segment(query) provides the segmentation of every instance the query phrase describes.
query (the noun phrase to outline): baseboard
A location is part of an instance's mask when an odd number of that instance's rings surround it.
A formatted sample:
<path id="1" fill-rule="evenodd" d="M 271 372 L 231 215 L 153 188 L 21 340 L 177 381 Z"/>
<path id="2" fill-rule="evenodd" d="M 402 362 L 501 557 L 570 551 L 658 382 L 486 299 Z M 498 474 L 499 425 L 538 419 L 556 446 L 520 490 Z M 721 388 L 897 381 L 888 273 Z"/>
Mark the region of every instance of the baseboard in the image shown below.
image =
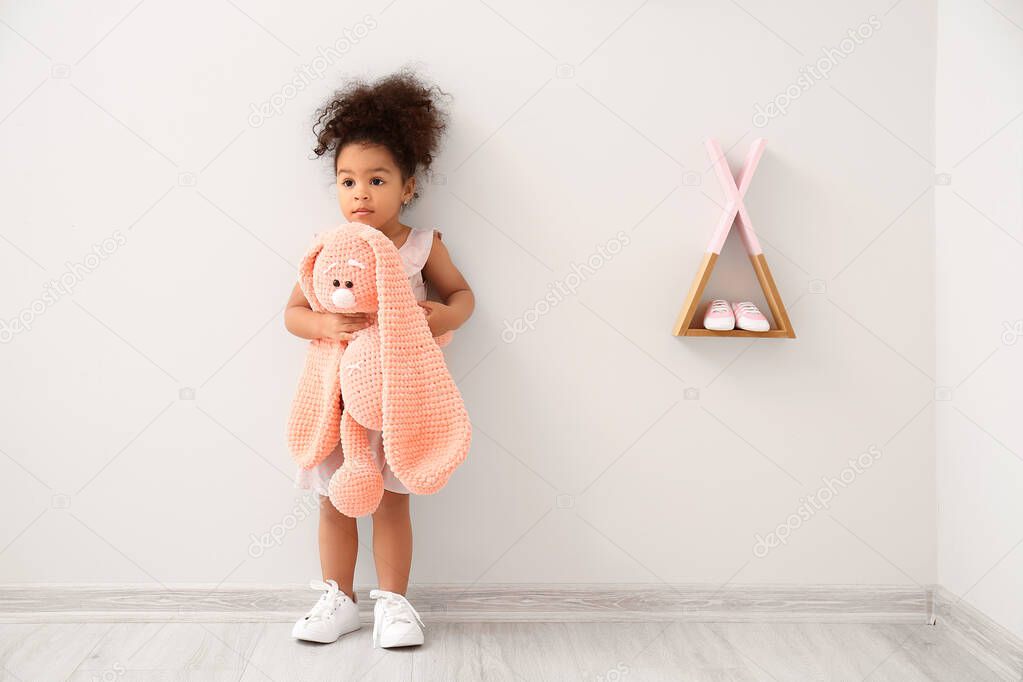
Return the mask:
<path id="1" fill-rule="evenodd" d="M 912 586 L 730 584 L 722 588 L 703 584 L 570 584 L 420 584 L 411 586 L 406 595 L 425 620 L 437 622 L 568 622 L 591 621 L 644 622 L 656 621 L 733 622 L 929 623 L 933 615 L 931 589 Z M 148 584 L 19 584 L 0 585 L 0 622 L 290 622 L 309 609 L 317 595 L 306 585 L 208 585 L 196 584 L 168 585 L 166 589 Z M 356 589 L 364 622 L 371 622 L 373 604 L 368 589 Z"/>
<path id="2" fill-rule="evenodd" d="M 934 597 L 936 624 L 986 665 L 1010 680 L 1023 680 L 1023 640 L 1016 636 L 943 586 L 935 586 Z"/>

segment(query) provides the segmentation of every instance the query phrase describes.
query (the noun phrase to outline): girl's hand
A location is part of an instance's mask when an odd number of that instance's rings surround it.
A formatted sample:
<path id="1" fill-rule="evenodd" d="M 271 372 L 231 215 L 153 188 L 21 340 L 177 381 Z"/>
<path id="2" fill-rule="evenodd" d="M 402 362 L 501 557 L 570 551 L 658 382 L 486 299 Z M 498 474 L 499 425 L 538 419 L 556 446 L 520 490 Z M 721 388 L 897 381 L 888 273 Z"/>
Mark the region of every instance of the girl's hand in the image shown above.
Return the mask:
<path id="1" fill-rule="evenodd" d="M 437 337 L 453 328 L 450 324 L 450 316 L 452 313 L 450 306 L 440 302 L 428 300 L 418 301 L 418 304 L 425 309 L 427 320 L 432 336 Z"/>
<path id="2" fill-rule="evenodd" d="M 320 338 L 344 341 L 352 340 L 354 332 L 363 329 L 373 323 L 373 318 L 371 314 L 362 312 L 348 313 L 339 313 L 325 312 L 320 314 Z"/>

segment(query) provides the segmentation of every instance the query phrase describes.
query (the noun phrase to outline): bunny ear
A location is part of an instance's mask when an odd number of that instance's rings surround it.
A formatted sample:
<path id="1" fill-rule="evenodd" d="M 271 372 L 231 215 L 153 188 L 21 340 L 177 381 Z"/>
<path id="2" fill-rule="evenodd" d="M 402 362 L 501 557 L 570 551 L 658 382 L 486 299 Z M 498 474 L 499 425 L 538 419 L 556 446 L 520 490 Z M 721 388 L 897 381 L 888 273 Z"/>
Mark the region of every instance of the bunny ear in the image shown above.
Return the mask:
<path id="1" fill-rule="evenodd" d="M 310 340 L 304 367 L 292 403 L 287 426 L 287 441 L 293 459 L 304 469 L 309 469 L 326 459 L 337 445 L 340 438 L 340 426 L 343 407 L 340 396 L 340 360 L 346 345 L 342 342 L 325 339 Z"/>
<path id="2" fill-rule="evenodd" d="M 293 458 L 303 468 L 308 469 L 322 462 L 336 446 L 340 438 L 340 421 L 343 408 L 340 390 L 340 359 L 348 343 L 329 339 L 314 339 L 309 342 L 305 363 L 292 404 L 288 424 L 288 444 Z M 330 239 L 336 236 L 334 230 L 326 230 L 316 234 L 311 245 L 301 260 L 298 282 L 313 311 L 325 312 L 314 291 L 314 269 L 318 257 Z"/>
<path id="3" fill-rule="evenodd" d="M 471 439 L 471 425 L 460 394 L 448 370 L 441 350 L 431 333 L 425 316 L 415 298 L 398 251 L 390 239 L 375 229 L 370 228 L 363 233 L 375 255 L 382 386 L 382 436 L 385 458 L 398 479 L 414 494 L 432 494 L 443 487 L 454 470 L 467 456 Z"/>
<path id="4" fill-rule="evenodd" d="M 313 241 L 300 262 L 298 280 L 302 291 L 309 303 L 312 310 L 319 312 L 325 312 L 324 308 L 319 302 L 315 294 L 313 283 L 313 274 L 315 263 L 326 242 L 325 236 L 328 232 L 322 231 L 315 235 Z"/>

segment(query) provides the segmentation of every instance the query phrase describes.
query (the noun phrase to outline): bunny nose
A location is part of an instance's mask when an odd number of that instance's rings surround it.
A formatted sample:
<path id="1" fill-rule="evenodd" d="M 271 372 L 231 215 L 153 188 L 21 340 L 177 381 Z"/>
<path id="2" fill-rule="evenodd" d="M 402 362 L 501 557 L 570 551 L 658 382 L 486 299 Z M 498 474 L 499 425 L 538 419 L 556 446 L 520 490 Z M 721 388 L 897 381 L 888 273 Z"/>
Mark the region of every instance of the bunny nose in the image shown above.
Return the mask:
<path id="1" fill-rule="evenodd" d="M 348 308 L 354 306 L 355 302 L 355 297 L 349 288 L 337 288 L 332 294 L 331 299 L 334 305 L 340 308 Z"/>

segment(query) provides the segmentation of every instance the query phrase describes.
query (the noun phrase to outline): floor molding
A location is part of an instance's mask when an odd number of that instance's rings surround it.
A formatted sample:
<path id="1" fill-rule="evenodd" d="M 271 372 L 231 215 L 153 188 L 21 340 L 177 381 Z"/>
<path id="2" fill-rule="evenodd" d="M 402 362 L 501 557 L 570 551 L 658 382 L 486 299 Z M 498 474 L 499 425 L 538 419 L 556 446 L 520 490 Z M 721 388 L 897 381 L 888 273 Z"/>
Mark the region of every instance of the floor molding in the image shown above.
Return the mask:
<path id="1" fill-rule="evenodd" d="M 945 630 L 977 658 L 997 672 L 1012 680 L 1023 680 L 1023 640 L 1016 636 L 943 586 L 935 586 L 934 598 L 936 626 Z"/>
<path id="2" fill-rule="evenodd" d="M 645 622 L 657 621 L 732 622 L 911 623 L 932 622 L 932 588 L 915 586 L 730 584 L 723 588 L 704 584 L 655 584 L 568 583 L 564 584 L 423 584 L 411 586 L 406 595 L 425 620 L 440 622 Z M 168 585 L 166 589 L 148 584 L 18 584 L 0 584 L 0 622 L 291 622 L 310 608 L 316 595 L 307 585 L 205 584 Z M 371 623 L 373 602 L 368 588 L 356 590 L 363 620 Z"/>

